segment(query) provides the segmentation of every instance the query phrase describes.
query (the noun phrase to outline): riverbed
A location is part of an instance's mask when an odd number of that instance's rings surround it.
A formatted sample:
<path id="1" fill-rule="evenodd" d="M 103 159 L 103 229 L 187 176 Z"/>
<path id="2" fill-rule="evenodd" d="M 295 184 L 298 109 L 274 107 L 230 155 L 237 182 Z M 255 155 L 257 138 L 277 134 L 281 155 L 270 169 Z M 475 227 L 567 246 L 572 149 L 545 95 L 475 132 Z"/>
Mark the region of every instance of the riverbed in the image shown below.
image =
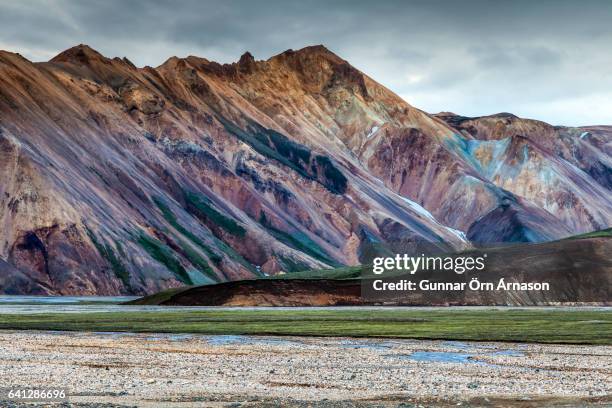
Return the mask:
<path id="1" fill-rule="evenodd" d="M 139 298 L 135 296 L 22 296 L 0 295 L 0 314 L 33 314 L 56 313 L 92 313 L 115 312 L 156 312 L 215 311 L 231 311 L 242 310 L 247 311 L 288 310 L 293 311 L 306 310 L 310 311 L 339 310 L 360 310 L 364 311 L 385 310 L 453 310 L 457 311 L 466 310 L 514 310 L 518 309 L 548 311 L 601 311 L 612 312 L 612 307 L 602 306 L 528 306 L 524 307 L 486 306 L 458 306 L 448 307 L 426 306 L 346 306 L 304 307 L 279 307 L 265 306 L 257 307 L 207 306 L 167 306 L 145 305 L 127 305 L 123 303 Z"/>
<path id="2" fill-rule="evenodd" d="M 464 404 L 494 406 L 502 402 L 508 406 L 550 406 L 554 401 L 569 406 L 612 403 L 612 347 L 514 343 L 338 338 L 255 336 L 215 336 L 182 334 L 89 333 L 0 331 L 0 383 L 6 386 L 25 387 L 40 386 L 68 388 L 71 403 L 152 406 L 246 406 L 318 406 L 322 407 L 359 406 L 396 406 L 402 402 L 430 404 Z"/>

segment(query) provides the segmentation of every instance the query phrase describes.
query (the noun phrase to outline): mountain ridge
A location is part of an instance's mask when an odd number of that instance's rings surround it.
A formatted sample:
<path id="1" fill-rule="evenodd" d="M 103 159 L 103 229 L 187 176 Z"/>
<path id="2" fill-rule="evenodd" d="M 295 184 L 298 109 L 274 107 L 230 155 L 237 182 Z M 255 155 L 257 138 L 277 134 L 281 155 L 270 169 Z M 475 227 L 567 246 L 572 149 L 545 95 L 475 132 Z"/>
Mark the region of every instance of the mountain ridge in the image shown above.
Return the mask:
<path id="1" fill-rule="evenodd" d="M 170 58 L 157 67 L 137 67 L 126 58 L 109 58 L 81 44 L 62 52 L 48 62 L 32 63 L 18 55 L 0 51 L 0 152 L 6 160 L 0 166 L 0 239 L 0 257 L 30 279 L 28 292 L 75 294 L 151 293 L 167 287 L 244 278 L 336 264 L 354 265 L 364 261 L 374 247 L 462 249 L 471 245 L 465 235 L 473 224 L 486 219 L 471 237 L 473 242 L 489 242 L 498 230 L 517 228 L 515 217 L 495 218 L 493 212 L 509 199 L 521 215 L 520 222 L 530 226 L 535 240 L 554 239 L 611 225 L 612 205 L 609 199 L 610 129 L 595 126 L 586 137 L 572 129 L 489 123 L 490 119 L 472 118 L 454 124 L 415 108 L 323 46 L 289 50 L 265 60 L 257 60 L 248 52 L 231 64 L 220 64 L 198 57 Z M 516 143 L 487 137 L 501 134 L 509 128 Z M 531 139 L 546 133 L 546 145 Z M 522 120 L 513 116 L 498 120 Z"/>

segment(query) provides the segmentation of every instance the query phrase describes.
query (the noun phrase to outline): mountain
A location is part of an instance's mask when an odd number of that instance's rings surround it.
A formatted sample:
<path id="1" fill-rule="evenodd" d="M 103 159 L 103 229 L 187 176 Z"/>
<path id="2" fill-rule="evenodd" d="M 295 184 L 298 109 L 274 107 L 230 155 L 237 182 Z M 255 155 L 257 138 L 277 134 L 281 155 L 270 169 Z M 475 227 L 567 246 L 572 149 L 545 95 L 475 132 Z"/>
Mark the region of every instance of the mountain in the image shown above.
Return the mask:
<path id="1" fill-rule="evenodd" d="M 402 251 L 450 251 L 498 241 L 540 242 L 611 226 L 612 207 L 610 178 L 612 127 L 561 128 L 504 114 L 471 119 L 451 114 L 430 115 L 410 105 L 321 45 L 287 51 L 261 62 L 246 52 L 236 63 L 223 65 L 199 57 L 171 58 L 158 67 L 138 68 L 126 58 L 108 58 L 85 45 L 78 45 L 43 63 L 32 63 L 16 53 L 0 52 L 0 260 L 0 292 L 43 294 L 145 294 L 172 287 L 245 279 L 284 272 L 366 263 L 375 253 Z"/>

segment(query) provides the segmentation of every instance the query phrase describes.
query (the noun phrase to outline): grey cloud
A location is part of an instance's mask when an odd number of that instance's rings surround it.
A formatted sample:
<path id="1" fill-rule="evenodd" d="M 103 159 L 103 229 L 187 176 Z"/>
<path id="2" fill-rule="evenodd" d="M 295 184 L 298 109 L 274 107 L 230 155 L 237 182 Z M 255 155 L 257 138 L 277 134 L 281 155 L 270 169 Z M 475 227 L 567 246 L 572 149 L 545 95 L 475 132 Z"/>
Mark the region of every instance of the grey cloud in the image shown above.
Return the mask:
<path id="1" fill-rule="evenodd" d="M 514 67 L 542 67 L 548 69 L 552 66 L 560 65 L 563 61 L 561 52 L 544 46 L 537 46 L 519 45 L 521 46 L 507 47 L 504 48 L 492 46 L 482 47 L 473 47 L 467 51 L 475 58 L 477 65 L 484 69 L 491 68 L 497 68 L 506 69 Z"/>

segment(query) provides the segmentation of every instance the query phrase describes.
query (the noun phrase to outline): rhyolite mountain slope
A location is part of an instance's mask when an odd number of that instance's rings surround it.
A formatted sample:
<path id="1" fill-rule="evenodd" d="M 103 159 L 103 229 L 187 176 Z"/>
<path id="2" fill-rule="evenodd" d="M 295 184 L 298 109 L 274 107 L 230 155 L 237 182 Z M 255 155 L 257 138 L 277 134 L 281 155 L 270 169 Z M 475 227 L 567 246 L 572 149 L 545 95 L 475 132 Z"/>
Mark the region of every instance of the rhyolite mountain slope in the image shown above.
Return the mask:
<path id="1" fill-rule="evenodd" d="M 322 46 L 286 51 L 265 61 L 257 61 L 247 52 L 237 63 L 222 65 L 199 57 L 171 58 L 159 67 L 138 68 L 125 58 L 108 58 L 81 44 L 44 63 L 33 63 L 14 53 L 0 52 L 0 260 L 0 293 L 92 294 L 149 293 L 168 287 L 257 277 L 265 274 L 361 263 L 375 251 L 400 247 L 406 250 L 459 250 L 476 243 L 504 241 L 544 241 L 611 226 L 610 171 L 612 131 L 607 127 L 560 128 L 503 114 L 480 118 L 465 118 L 450 114 L 430 115 L 415 108 Z"/>

